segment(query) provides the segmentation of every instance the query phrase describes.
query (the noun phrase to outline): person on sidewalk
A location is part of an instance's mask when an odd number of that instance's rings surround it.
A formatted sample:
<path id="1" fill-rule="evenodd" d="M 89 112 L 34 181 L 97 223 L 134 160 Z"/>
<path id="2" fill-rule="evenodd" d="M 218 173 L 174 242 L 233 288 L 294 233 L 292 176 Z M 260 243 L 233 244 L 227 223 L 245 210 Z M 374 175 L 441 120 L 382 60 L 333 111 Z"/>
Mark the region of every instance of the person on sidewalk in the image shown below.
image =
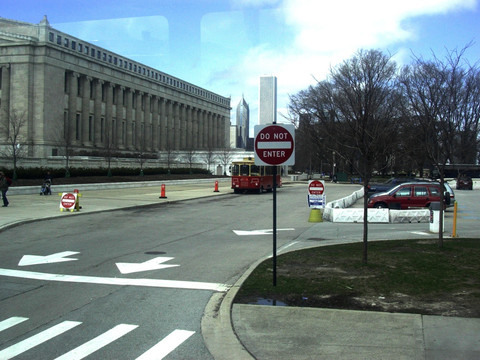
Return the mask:
<path id="1" fill-rule="evenodd" d="M 7 207 L 9 204 L 9 202 L 6 196 L 6 194 L 11 183 L 11 181 L 8 177 L 7 178 L 3 172 L 0 172 L 0 190 L 2 195 L 3 203 L 3 207 Z"/>

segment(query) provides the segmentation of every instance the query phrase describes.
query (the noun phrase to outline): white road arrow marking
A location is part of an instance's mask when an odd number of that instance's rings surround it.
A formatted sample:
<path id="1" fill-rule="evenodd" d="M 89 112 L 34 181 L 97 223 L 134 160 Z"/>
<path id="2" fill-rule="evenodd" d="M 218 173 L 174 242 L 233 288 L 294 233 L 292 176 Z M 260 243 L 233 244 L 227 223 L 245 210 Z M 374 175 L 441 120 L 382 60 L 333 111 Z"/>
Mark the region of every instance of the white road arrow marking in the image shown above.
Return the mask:
<path id="1" fill-rule="evenodd" d="M 145 271 L 161 269 L 178 266 L 180 265 L 166 265 L 162 263 L 174 259 L 173 257 L 156 257 L 156 258 L 146 261 L 142 263 L 116 263 L 117 266 L 120 272 L 123 274 Z"/>
<path id="2" fill-rule="evenodd" d="M 29 255 L 24 255 L 18 264 L 18 266 L 25 266 L 41 264 L 53 263 L 70 261 L 79 260 L 75 258 L 65 258 L 68 256 L 74 255 L 80 252 L 66 251 L 65 252 L 61 252 L 45 256 Z"/>
<path id="3" fill-rule="evenodd" d="M 272 235 L 273 233 L 273 229 L 266 229 L 262 230 L 254 230 L 250 231 L 238 230 L 233 230 L 234 233 L 239 236 L 243 236 L 262 235 Z M 284 229 L 277 229 L 277 233 L 279 231 L 292 231 L 296 229 L 292 228 L 286 228 Z"/>

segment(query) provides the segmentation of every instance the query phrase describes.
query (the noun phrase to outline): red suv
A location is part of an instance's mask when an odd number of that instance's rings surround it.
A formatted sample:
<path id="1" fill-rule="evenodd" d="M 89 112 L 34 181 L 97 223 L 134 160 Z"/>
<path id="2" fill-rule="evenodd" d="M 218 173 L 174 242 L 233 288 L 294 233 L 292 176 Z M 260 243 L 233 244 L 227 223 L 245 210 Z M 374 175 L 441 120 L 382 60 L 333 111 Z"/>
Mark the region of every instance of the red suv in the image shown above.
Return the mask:
<path id="1" fill-rule="evenodd" d="M 384 208 L 403 209 L 429 207 L 432 202 L 443 202 L 443 193 L 440 188 L 440 184 L 420 182 L 418 183 L 406 183 L 399 185 L 387 192 L 372 195 L 369 199 L 368 203 L 368 207 L 373 208 Z"/>

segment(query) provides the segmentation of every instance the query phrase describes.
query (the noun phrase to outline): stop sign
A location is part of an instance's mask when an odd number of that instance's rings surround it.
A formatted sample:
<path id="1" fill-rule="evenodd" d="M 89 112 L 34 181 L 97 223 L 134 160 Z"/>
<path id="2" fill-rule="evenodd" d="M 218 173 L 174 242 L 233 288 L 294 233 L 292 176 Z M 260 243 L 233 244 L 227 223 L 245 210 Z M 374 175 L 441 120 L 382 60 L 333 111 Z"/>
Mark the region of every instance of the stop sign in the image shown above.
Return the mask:
<path id="1" fill-rule="evenodd" d="M 308 186 L 308 191 L 310 195 L 323 195 L 324 193 L 324 186 L 323 182 L 316 180 L 314 180 L 310 182 Z"/>
<path id="2" fill-rule="evenodd" d="M 294 133 L 295 129 L 294 125 L 288 124 L 276 124 L 272 125 L 258 125 L 254 127 L 255 137 L 254 145 L 255 151 L 255 165 L 269 165 L 273 166 L 278 165 L 294 165 L 295 161 L 294 151 L 295 147 L 294 140 Z"/>
<path id="3" fill-rule="evenodd" d="M 63 193 L 61 199 L 61 207 L 66 209 L 70 209 L 74 207 L 76 202 L 76 197 L 74 194 L 70 193 Z"/>

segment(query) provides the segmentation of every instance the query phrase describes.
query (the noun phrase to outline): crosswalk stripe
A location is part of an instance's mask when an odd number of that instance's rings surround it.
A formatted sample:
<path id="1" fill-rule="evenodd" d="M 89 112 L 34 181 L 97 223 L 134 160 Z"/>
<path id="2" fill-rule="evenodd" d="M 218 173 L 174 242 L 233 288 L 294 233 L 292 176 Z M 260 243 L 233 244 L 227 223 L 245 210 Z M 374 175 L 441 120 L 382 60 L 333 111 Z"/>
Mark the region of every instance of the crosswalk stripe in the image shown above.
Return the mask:
<path id="1" fill-rule="evenodd" d="M 194 331 L 180 330 L 175 330 L 162 340 L 139 357 L 135 360 L 151 360 L 155 359 L 158 360 L 162 359 L 180 345 L 191 336 L 195 333 Z"/>
<path id="2" fill-rule="evenodd" d="M 138 327 L 138 325 L 121 324 L 116 326 L 108 331 L 85 343 L 78 347 L 55 359 L 56 360 L 80 360 L 112 342 L 123 336 Z"/>
<path id="3" fill-rule="evenodd" d="M 63 322 L 26 339 L 5 349 L 0 352 L 0 360 L 5 360 L 10 359 L 32 348 L 41 344 L 46 341 L 67 331 L 81 324 L 81 322 L 71 321 L 65 321 Z"/>
<path id="4" fill-rule="evenodd" d="M 28 318 L 20 317 L 11 317 L 7 319 L 0 322 L 0 332 L 16 325 L 24 321 L 28 320 Z"/>

